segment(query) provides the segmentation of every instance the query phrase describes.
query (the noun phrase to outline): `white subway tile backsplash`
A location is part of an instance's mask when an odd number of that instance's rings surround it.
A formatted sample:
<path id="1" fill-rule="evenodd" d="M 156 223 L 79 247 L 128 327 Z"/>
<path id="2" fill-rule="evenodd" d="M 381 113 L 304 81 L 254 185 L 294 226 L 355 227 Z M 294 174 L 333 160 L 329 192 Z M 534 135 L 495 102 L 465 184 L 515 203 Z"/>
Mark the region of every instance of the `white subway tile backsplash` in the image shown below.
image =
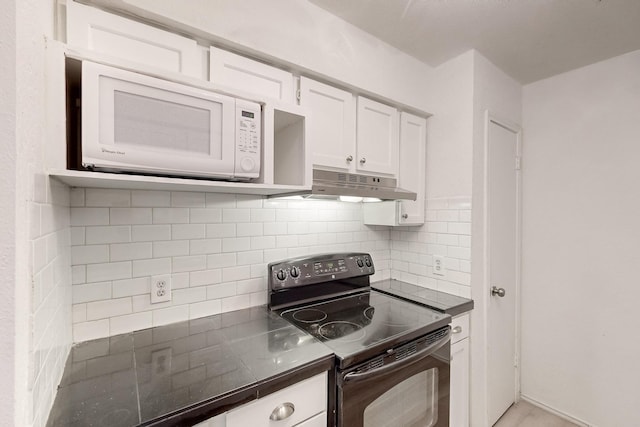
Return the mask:
<path id="1" fill-rule="evenodd" d="M 258 196 L 208 193 L 122 190 L 105 192 L 84 189 L 74 193 L 75 204 L 71 236 L 56 235 L 48 240 L 44 246 L 54 246 L 60 238 L 70 240 L 74 248 L 73 280 L 75 293 L 75 337 L 89 336 L 86 325 L 95 324 L 101 334 L 113 334 L 266 303 L 266 263 L 304 254 L 355 250 L 372 252 L 379 272 L 374 278 L 388 278 L 392 262 L 388 259 L 393 242 L 389 228 L 363 226 L 361 220 L 361 206 L 331 201 L 293 201 L 266 199 Z M 428 246 L 421 233 L 417 236 L 408 228 L 401 233 L 411 244 L 399 244 L 405 251 L 400 255 L 413 260 L 412 271 L 424 272 L 425 257 L 407 250 L 422 251 Z M 152 275 L 171 274 L 173 294 L 170 302 L 151 304 L 149 295 Z M 443 242 L 452 243 L 455 237 L 442 237 Z M 454 216 L 443 215 L 443 219 L 454 220 Z"/>
<path id="2" fill-rule="evenodd" d="M 85 189 L 83 188 L 71 188 L 70 191 L 70 206 L 73 207 L 80 207 L 85 205 Z"/>
<path id="3" fill-rule="evenodd" d="M 188 272 L 192 271 L 203 270 L 207 268 L 207 257 L 204 255 L 196 255 L 192 256 L 176 257 L 172 258 L 172 271 L 177 273 L 180 272 Z"/>
<path id="4" fill-rule="evenodd" d="M 131 241 L 131 227 L 122 225 L 120 226 L 89 226 L 85 228 L 85 240 L 87 245 L 93 244 L 116 243 L 123 243 Z"/>
<path id="5" fill-rule="evenodd" d="M 139 242 L 150 241 L 154 241 L 171 240 L 172 236 L 172 225 L 133 225 L 131 228 L 131 233 L 132 241 Z"/>
<path id="6" fill-rule="evenodd" d="M 205 254 L 210 254 L 217 253 L 221 252 L 222 248 L 222 239 L 199 239 L 197 240 L 190 240 L 190 249 L 189 253 L 192 255 Z"/>
<path id="7" fill-rule="evenodd" d="M 247 237 L 241 237 L 237 238 L 226 238 L 222 239 L 222 252 L 236 252 L 250 250 L 251 248 L 251 238 Z"/>
<path id="8" fill-rule="evenodd" d="M 72 323 L 78 323 L 86 321 L 86 304 L 82 303 L 84 304 L 74 304 L 72 307 Z"/>
<path id="9" fill-rule="evenodd" d="M 152 319 L 152 312 L 141 312 L 121 316 L 117 316 L 109 318 L 110 326 L 110 335 L 115 335 L 129 332 L 133 330 L 139 330 L 149 328 L 153 326 Z"/>
<path id="10" fill-rule="evenodd" d="M 182 256 L 189 255 L 190 251 L 190 245 L 189 240 L 172 240 L 168 241 L 159 241 L 153 242 L 152 251 L 154 258 L 161 258 L 177 256 Z"/>
<path id="11" fill-rule="evenodd" d="M 446 199 L 431 199 L 427 201 L 426 222 L 424 226 L 410 230 L 406 229 L 394 230 L 390 232 L 390 240 L 391 277 L 429 288 L 436 289 L 462 296 L 470 296 L 470 282 L 471 206 L 470 199 L 465 197 Z M 432 274 L 433 255 L 443 255 L 446 271 L 445 277 Z"/>
<path id="12" fill-rule="evenodd" d="M 206 224 L 206 238 L 221 238 L 236 237 L 236 224 Z"/>
<path id="13" fill-rule="evenodd" d="M 192 207 L 196 208 L 205 206 L 205 193 L 189 192 L 171 192 L 171 207 Z"/>
<path id="14" fill-rule="evenodd" d="M 192 272 L 189 273 L 189 286 L 193 287 L 209 285 L 220 283 L 222 280 L 222 269 L 210 269 L 208 270 L 204 270 Z"/>
<path id="15" fill-rule="evenodd" d="M 152 215 L 152 219 L 154 224 L 172 224 L 189 223 L 189 208 L 153 208 Z"/>
<path id="16" fill-rule="evenodd" d="M 227 223 L 247 223 L 251 221 L 251 213 L 250 209 L 240 209 L 226 208 L 222 210 L 222 222 Z"/>
<path id="17" fill-rule="evenodd" d="M 109 319 L 102 319 L 97 321 L 91 321 L 78 323 L 73 325 L 73 341 L 77 343 L 90 340 L 110 336 Z"/>
<path id="18" fill-rule="evenodd" d="M 166 257 L 167 258 L 146 259 L 133 261 L 132 277 L 138 277 L 158 275 L 171 273 L 172 269 L 172 258 Z"/>
<path id="19" fill-rule="evenodd" d="M 126 190 L 93 188 L 89 188 L 85 190 L 85 206 L 90 207 L 129 207 L 131 204 L 131 196 L 130 192 Z"/>
<path id="20" fill-rule="evenodd" d="M 194 224 L 199 223 L 203 224 L 212 223 L 218 223 L 222 222 L 222 209 L 212 208 L 199 208 L 197 209 L 190 209 L 190 223 Z"/>
<path id="21" fill-rule="evenodd" d="M 275 222 L 275 209 L 270 209 L 266 208 L 260 209 L 261 208 L 251 209 L 250 214 L 250 222 Z"/>
<path id="22" fill-rule="evenodd" d="M 220 313 L 222 308 L 220 300 L 216 299 L 189 304 L 189 319 L 193 319 L 218 314 Z"/>
<path id="23" fill-rule="evenodd" d="M 158 326 L 184 321 L 189 319 L 189 305 L 178 305 L 180 306 L 175 306 L 161 309 L 153 310 L 152 315 L 153 316 L 152 321 L 153 327 Z"/>
<path id="24" fill-rule="evenodd" d="M 130 260 L 125 262 L 106 263 L 98 264 L 91 264 L 87 265 L 86 278 L 88 283 L 130 278 L 132 273 L 131 264 Z"/>
<path id="25" fill-rule="evenodd" d="M 113 262 L 117 261 L 132 260 L 144 259 L 152 257 L 152 244 L 148 242 L 141 243 L 132 243 L 110 244 L 110 260 Z"/>
<path id="26" fill-rule="evenodd" d="M 244 294 L 246 295 L 238 295 L 225 298 L 222 298 L 221 302 L 222 304 L 222 311 L 224 312 L 238 310 L 251 307 L 251 299 L 250 295 Z"/>
<path id="27" fill-rule="evenodd" d="M 250 267 L 245 265 L 246 266 L 227 267 L 222 269 L 222 281 L 225 282 L 236 281 L 251 278 L 251 274 Z"/>
<path id="28" fill-rule="evenodd" d="M 70 209 L 71 217 L 71 224 L 74 226 L 82 226 L 105 225 L 109 224 L 109 208 L 92 208 L 74 207 Z"/>
<path id="29" fill-rule="evenodd" d="M 77 265 L 110 262 L 109 253 L 109 245 L 90 245 L 88 246 L 73 246 L 71 249 L 71 265 Z"/>
<path id="30" fill-rule="evenodd" d="M 206 287 L 203 286 L 199 287 L 194 287 L 176 290 L 173 291 L 172 300 L 173 304 L 178 305 L 193 303 L 206 300 Z"/>
<path id="31" fill-rule="evenodd" d="M 207 287 L 207 299 L 211 300 L 213 299 L 217 299 L 219 300 L 223 298 L 234 296 L 237 294 L 236 287 L 238 285 L 234 282 L 227 283 L 215 284 Z"/>
<path id="32" fill-rule="evenodd" d="M 232 208 L 236 208 L 236 195 L 232 194 L 220 193 L 206 193 L 206 199 L 205 199 L 207 207 Z"/>
<path id="33" fill-rule="evenodd" d="M 219 254 L 207 255 L 207 268 L 219 268 L 233 266 L 237 265 L 237 258 L 236 253 L 223 253 Z"/>
<path id="34" fill-rule="evenodd" d="M 263 223 L 243 223 L 237 225 L 237 237 L 257 236 L 261 236 L 264 234 L 263 229 Z"/>
<path id="35" fill-rule="evenodd" d="M 129 225 L 144 224 L 152 224 L 152 212 L 151 208 L 111 208 L 109 212 L 110 214 L 110 225 L 120 225 L 125 224 Z"/>
<path id="36" fill-rule="evenodd" d="M 112 282 L 112 298 L 119 298 L 136 295 L 149 294 L 150 292 L 150 277 L 141 277 L 133 279 L 117 280 Z"/>
<path id="37" fill-rule="evenodd" d="M 87 305 L 87 321 L 102 319 L 132 313 L 132 300 L 128 297 L 120 298 L 100 301 L 88 302 Z"/>
<path id="38" fill-rule="evenodd" d="M 170 192 L 162 191 L 133 190 L 131 193 L 131 206 L 136 207 L 169 207 L 171 204 L 171 196 Z"/>
<path id="39" fill-rule="evenodd" d="M 89 302 L 94 301 L 106 300 L 112 298 L 112 290 L 110 282 L 99 282 L 90 284 L 74 285 L 73 288 L 73 296 L 72 300 L 74 304 Z"/>

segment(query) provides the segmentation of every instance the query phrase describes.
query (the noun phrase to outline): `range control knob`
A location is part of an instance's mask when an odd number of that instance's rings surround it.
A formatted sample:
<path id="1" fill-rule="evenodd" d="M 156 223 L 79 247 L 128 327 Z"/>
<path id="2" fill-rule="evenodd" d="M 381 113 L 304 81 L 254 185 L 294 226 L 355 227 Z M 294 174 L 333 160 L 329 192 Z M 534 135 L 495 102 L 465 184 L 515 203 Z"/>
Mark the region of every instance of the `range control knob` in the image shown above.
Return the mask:
<path id="1" fill-rule="evenodd" d="M 284 270 L 280 269 L 276 274 L 276 277 L 277 279 L 282 281 L 286 279 L 286 274 Z"/>
<path id="2" fill-rule="evenodd" d="M 290 273 L 291 277 L 296 278 L 300 275 L 300 271 L 299 268 L 294 266 L 294 267 L 291 268 Z"/>
<path id="3" fill-rule="evenodd" d="M 365 263 L 367 267 L 371 267 L 372 265 L 371 260 L 369 258 L 365 258 Z"/>
<path id="4" fill-rule="evenodd" d="M 357 262 L 358 267 L 362 268 L 364 264 L 362 260 L 363 259 L 359 259 L 358 257 Z"/>

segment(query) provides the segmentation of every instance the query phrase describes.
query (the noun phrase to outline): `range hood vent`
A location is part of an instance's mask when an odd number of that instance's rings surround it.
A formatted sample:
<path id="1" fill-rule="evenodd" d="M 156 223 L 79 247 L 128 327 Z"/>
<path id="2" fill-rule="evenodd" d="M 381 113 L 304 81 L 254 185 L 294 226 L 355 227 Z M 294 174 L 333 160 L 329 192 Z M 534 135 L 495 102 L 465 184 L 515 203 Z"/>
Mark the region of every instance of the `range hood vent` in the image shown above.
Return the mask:
<path id="1" fill-rule="evenodd" d="M 388 178 L 369 175 L 345 173 L 318 169 L 313 169 L 313 183 L 311 193 L 304 194 L 305 196 L 315 198 L 336 198 L 340 196 L 345 196 L 369 198 L 376 198 L 382 200 L 416 200 L 417 194 L 397 187 L 397 180 L 393 178 Z"/>

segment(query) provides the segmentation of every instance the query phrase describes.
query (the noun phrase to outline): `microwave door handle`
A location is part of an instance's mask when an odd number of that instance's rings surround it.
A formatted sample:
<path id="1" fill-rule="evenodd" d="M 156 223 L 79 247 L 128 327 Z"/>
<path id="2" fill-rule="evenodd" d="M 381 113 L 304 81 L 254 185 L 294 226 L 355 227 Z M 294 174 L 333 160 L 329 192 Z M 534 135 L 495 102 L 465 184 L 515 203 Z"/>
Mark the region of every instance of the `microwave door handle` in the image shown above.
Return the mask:
<path id="1" fill-rule="evenodd" d="M 435 351 L 445 344 L 450 340 L 450 328 L 444 337 L 433 343 L 416 353 L 408 357 L 404 358 L 365 372 L 351 372 L 346 374 L 343 378 L 343 383 L 352 383 L 365 380 L 375 375 L 386 374 L 392 373 L 404 368 L 408 365 L 418 362 L 429 356 Z"/>

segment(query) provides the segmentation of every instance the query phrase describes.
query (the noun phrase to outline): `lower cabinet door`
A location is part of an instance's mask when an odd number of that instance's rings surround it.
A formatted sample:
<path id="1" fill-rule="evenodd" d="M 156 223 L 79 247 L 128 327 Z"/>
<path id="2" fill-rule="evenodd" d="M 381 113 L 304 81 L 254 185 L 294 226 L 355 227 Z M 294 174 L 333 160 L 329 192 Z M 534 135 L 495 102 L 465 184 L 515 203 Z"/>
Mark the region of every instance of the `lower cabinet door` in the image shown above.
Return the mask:
<path id="1" fill-rule="evenodd" d="M 232 410 L 226 413 L 226 427 L 292 427 L 306 420 L 311 421 L 311 417 L 326 411 L 327 407 L 327 373 L 325 372 L 305 380 Z"/>
<path id="2" fill-rule="evenodd" d="M 469 338 L 465 338 L 451 345 L 450 383 L 450 427 L 469 427 Z"/>

